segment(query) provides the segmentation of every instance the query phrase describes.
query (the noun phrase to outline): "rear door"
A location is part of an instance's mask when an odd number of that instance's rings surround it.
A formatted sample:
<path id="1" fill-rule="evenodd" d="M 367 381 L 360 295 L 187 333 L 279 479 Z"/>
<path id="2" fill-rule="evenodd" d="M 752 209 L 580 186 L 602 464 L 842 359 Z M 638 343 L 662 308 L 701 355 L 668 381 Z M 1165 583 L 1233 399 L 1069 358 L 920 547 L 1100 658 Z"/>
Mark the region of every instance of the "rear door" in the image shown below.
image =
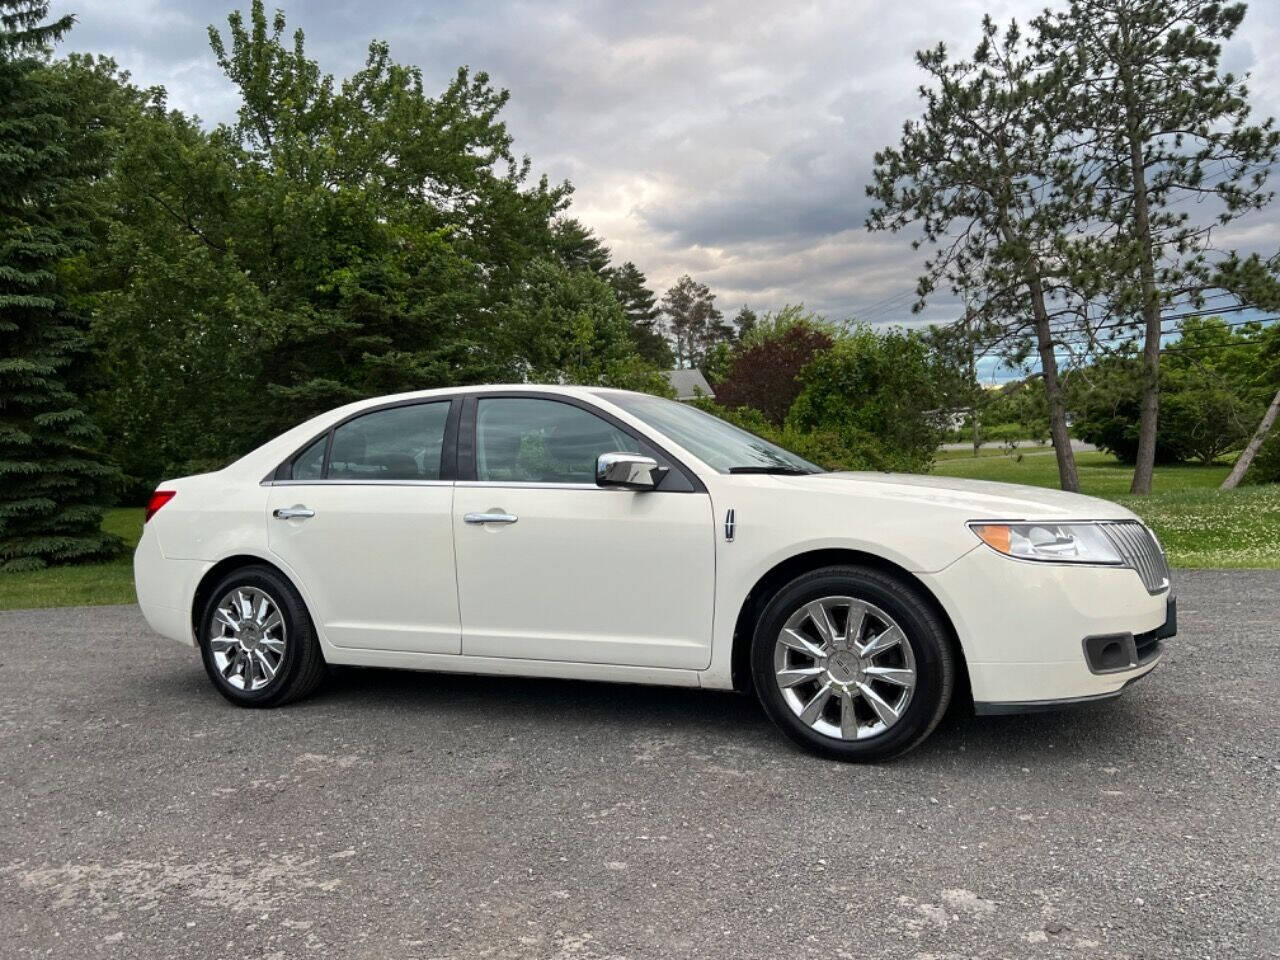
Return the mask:
<path id="1" fill-rule="evenodd" d="M 460 630 L 452 535 L 452 452 L 458 414 L 449 400 L 392 405 L 364 412 L 340 424 L 299 453 L 290 466 L 288 479 L 277 479 L 270 490 L 267 519 L 269 547 L 303 583 L 314 615 L 328 640 L 338 647 L 431 653 L 460 653 Z"/>

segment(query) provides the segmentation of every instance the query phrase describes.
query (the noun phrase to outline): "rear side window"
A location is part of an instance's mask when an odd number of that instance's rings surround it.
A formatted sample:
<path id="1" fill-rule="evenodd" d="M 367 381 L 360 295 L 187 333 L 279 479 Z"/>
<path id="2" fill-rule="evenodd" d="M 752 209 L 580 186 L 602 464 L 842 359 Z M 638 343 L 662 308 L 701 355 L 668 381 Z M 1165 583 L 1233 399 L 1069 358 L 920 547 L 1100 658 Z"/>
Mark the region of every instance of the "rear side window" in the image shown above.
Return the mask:
<path id="1" fill-rule="evenodd" d="M 291 475 L 294 480 L 317 480 L 323 477 L 324 456 L 328 435 L 326 434 L 297 456 L 293 462 Z"/>
<path id="2" fill-rule="evenodd" d="M 402 406 L 373 411 L 342 424 L 333 431 L 326 464 L 325 454 L 328 435 L 319 439 L 300 453 L 292 463 L 292 480 L 372 480 L 403 481 L 440 479 L 445 428 L 450 406 L 449 400 L 431 403 Z"/>

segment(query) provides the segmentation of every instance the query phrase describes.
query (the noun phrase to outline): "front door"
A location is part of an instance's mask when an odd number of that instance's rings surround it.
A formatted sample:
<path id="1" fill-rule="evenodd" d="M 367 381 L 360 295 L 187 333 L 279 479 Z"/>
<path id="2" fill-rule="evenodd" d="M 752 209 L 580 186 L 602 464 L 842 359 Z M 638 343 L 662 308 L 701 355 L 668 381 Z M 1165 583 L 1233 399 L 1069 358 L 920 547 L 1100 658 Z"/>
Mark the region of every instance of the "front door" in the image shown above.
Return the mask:
<path id="1" fill-rule="evenodd" d="M 609 451 L 651 452 L 642 441 L 618 424 L 575 404 L 547 398 L 480 396 L 465 420 L 467 463 L 460 462 L 457 484 L 453 512 L 464 655 L 692 669 L 709 666 L 714 596 L 714 526 L 709 495 L 665 482 L 655 491 L 636 492 L 595 486 L 595 458 Z"/>
<path id="2" fill-rule="evenodd" d="M 381 408 L 342 423 L 294 460 L 291 480 L 275 483 L 270 492 L 267 515 L 269 547 L 304 584 L 313 615 L 329 641 L 338 647 L 457 654 L 461 646 L 453 550 L 452 515 L 453 483 L 440 479 L 449 400 Z"/>

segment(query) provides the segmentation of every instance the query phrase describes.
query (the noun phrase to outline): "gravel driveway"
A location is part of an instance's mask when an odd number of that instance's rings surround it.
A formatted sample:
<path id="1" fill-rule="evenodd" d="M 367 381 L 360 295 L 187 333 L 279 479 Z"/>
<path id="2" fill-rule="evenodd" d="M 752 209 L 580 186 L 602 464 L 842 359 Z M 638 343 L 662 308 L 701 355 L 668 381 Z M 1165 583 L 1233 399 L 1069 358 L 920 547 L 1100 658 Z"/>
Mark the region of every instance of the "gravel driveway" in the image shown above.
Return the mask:
<path id="1" fill-rule="evenodd" d="M 749 699 L 725 693 L 346 670 L 305 703 L 271 713 L 235 710 L 211 690 L 194 652 L 151 635 L 133 607 L 0 612 L 0 955 L 7 957 L 558 957 L 1280 957 L 1280 572 L 1180 572 L 1180 627 L 1161 668 L 1119 700 L 1056 714 L 984 719 L 953 715 L 920 750 L 885 767 L 851 767 L 816 759 L 793 750 Z"/>

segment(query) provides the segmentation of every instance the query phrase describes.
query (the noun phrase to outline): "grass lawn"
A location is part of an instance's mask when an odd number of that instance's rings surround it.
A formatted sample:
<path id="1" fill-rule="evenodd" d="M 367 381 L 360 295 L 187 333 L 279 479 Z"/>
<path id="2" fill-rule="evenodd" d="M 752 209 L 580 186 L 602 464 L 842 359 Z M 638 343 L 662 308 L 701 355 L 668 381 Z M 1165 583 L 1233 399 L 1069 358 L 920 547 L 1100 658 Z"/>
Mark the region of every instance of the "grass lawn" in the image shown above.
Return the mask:
<path id="1" fill-rule="evenodd" d="M 1148 496 L 1132 496 L 1127 493 L 1133 470 L 1104 453 L 1080 453 L 1076 456 L 1082 492 L 1116 501 L 1139 515 L 1155 530 L 1175 567 L 1280 568 L 1280 485 L 1245 487 L 1225 492 L 1217 489 L 1230 467 L 1185 465 L 1155 468 L 1154 493 Z M 933 471 L 937 474 L 1057 488 L 1058 482 L 1055 456 L 1035 454 L 1016 460 L 1008 456 L 938 460 Z"/>
<path id="2" fill-rule="evenodd" d="M 939 450 L 935 452 L 935 461 L 970 460 L 974 459 L 972 448 L 961 450 Z M 1024 442 L 1019 444 L 1016 452 L 1033 455 L 1048 453 L 1052 455 L 1053 449 L 1049 444 L 1042 445 L 1031 442 Z M 1009 452 L 1001 447 L 982 447 L 979 451 L 979 458 L 995 458 L 1008 457 Z"/>
<path id="3" fill-rule="evenodd" d="M 136 599 L 133 586 L 132 553 L 141 532 L 144 511 L 140 508 L 118 508 L 107 511 L 102 528 L 123 538 L 128 548 L 118 559 L 108 563 L 51 568 L 38 571 L 0 575 L 0 610 L 42 607 L 133 603 Z"/>

